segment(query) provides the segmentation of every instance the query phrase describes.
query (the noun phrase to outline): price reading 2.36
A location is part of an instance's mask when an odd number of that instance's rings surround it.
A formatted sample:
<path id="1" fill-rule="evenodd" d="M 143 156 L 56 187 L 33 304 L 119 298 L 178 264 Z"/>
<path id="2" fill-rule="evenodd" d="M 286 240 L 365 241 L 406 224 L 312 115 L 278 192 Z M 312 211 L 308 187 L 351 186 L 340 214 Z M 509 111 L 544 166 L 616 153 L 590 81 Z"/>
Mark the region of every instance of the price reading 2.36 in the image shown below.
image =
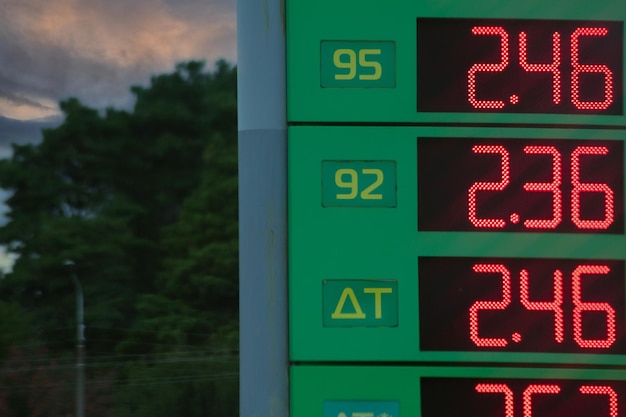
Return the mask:
<path id="1" fill-rule="evenodd" d="M 420 230 L 548 232 L 583 233 L 624 233 L 623 211 L 624 172 L 623 167 L 623 142 L 603 140 L 527 140 L 521 139 L 419 138 L 418 143 L 418 201 L 418 226 Z"/>

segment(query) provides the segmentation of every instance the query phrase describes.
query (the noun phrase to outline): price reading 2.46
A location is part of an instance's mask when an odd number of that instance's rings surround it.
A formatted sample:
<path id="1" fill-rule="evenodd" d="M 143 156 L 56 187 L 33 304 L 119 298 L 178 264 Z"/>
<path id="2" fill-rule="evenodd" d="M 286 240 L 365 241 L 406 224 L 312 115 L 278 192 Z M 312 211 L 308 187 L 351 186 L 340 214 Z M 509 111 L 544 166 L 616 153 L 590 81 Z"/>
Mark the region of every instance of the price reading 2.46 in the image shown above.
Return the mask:
<path id="1" fill-rule="evenodd" d="M 582 37 L 605 37 L 609 30 L 605 27 L 577 27 L 571 35 L 569 56 L 572 68 L 570 76 L 570 99 L 575 108 L 579 110 L 595 110 L 599 111 L 608 109 L 614 100 L 613 73 L 609 66 L 602 64 L 582 64 L 580 59 L 579 46 Z M 510 47 L 509 34 L 502 26 L 476 26 L 472 28 L 471 33 L 476 36 L 497 36 L 500 40 L 500 63 L 476 63 L 468 70 L 468 100 L 473 107 L 479 109 L 503 109 L 506 103 L 501 100 L 482 100 L 478 98 L 477 87 L 477 77 L 479 73 L 503 72 L 509 64 L 509 51 Z M 551 39 L 552 53 L 552 58 L 550 62 L 542 63 L 530 63 L 528 57 L 527 33 L 523 31 L 519 33 L 519 64 L 525 71 L 530 72 L 548 73 L 552 78 L 552 101 L 554 105 L 560 105 L 562 96 L 561 63 L 561 36 L 560 32 L 554 32 Z M 590 94 L 599 97 L 595 100 L 591 99 L 586 101 L 581 99 L 581 87 L 580 82 L 583 74 L 600 74 L 603 79 L 603 84 L 599 94 Z M 509 99 L 511 104 L 517 104 L 520 96 L 513 94 Z"/>
<path id="2" fill-rule="evenodd" d="M 476 112 L 623 115 L 623 39 L 624 29 L 622 21 L 584 21 L 562 20 L 417 18 L 417 112 Z"/>
<path id="3" fill-rule="evenodd" d="M 467 351 L 489 350 L 527 352 L 590 353 L 626 353 L 625 333 L 624 262 L 620 260 L 599 260 L 539 258 L 476 258 L 454 257 L 419 257 L 420 346 L 422 350 Z"/>

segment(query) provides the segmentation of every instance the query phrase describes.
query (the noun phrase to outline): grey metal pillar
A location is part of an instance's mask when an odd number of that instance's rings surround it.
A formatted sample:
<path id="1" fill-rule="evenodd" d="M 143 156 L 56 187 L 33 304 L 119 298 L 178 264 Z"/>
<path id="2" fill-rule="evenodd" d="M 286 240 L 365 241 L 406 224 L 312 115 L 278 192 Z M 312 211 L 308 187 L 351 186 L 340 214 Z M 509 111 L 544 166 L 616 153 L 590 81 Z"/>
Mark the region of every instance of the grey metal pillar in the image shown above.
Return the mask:
<path id="1" fill-rule="evenodd" d="M 247 417 L 285 417 L 289 414 L 287 278 L 286 113 L 284 3 L 279 0 L 238 0 L 238 82 L 239 160 L 240 324 L 240 415 Z"/>

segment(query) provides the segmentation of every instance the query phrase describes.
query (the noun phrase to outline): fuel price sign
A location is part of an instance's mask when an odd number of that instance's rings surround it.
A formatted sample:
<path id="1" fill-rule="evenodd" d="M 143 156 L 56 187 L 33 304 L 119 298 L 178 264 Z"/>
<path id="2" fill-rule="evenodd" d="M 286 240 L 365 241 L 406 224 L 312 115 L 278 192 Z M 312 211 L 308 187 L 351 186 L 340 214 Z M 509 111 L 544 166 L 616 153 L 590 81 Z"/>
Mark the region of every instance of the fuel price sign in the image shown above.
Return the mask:
<path id="1" fill-rule="evenodd" d="M 471 416 L 537 417 L 555 415 L 618 417 L 624 414 L 626 391 L 626 285 L 625 166 L 626 118 L 624 104 L 626 2 L 619 0 L 600 3 L 588 0 L 524 1 L 377 1 L 287 1 L 287 71 L 289 259 L 289 328 L 293 415 L 335 417 L 454 417 L 460 408 Z"/>

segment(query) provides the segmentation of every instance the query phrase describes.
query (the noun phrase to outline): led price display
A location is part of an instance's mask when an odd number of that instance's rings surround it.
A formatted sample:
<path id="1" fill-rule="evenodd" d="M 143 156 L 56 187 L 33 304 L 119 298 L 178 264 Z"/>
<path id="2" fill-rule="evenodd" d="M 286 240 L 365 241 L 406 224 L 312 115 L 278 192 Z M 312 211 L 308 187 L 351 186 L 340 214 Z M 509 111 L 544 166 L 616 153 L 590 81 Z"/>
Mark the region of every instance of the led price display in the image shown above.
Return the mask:
<path id="1" fill-rule="evenodd" d="M 624 261 L 611 260 L 434 257 L 420 257 L 418 261 L 419 276 L 420 332 L 420 350 L 443 351 L 493 351 L 626 354 L 625 325 L 625 308 Z"/>
<path id="2" fill-rule="evenodd" d="M 418 229 L 424 231 L 487 231 L 585 233 L 607 233 L 620 234 L 624 232 L 624 195 L 623 141 L 602 140 L 494 139 L 467 138 L 418 138 Z"/>
<path id="3" fill-rule="evenodd" d="M 584 114 L 623 115 L 623 21 L 526 20 L 518 19 L 465 19 L 417 18 L 417 112 L 485 112 Z"/>
<path id="4" fill-rule="evenodd" d="M 626 396 L 626 381 L 600 380 L 520 379 L 506 378 L 499 379 L 480 378 L 420 378 L 422 409 L 421 417 L 458 417 L 460 409 L 471 410 L 472 416 L 530 417 L 559 416 L 578 417 L 618 417 L 625 407 L 624 400 Z"/>

